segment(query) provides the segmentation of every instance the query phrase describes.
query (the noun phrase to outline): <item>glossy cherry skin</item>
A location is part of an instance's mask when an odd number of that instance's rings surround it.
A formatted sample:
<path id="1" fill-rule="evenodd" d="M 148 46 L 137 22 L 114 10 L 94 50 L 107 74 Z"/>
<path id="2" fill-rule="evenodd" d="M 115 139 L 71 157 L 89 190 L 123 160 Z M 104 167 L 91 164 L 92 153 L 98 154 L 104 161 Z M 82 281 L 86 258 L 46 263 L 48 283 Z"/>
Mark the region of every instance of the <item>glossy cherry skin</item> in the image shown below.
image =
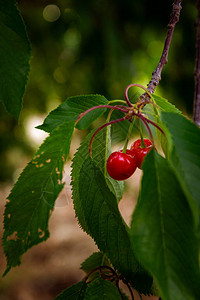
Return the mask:
<path id="1" fill-rule="evenodd" d="M 141 169 L 142 164 L 145 157 L 149 152 L 152 148 L 152 142 L 148 139 L 144 139 L 144 143 L 146 147 L 145 148 L 141 148 L 141 139 L 137 139 L 132 145 L 130 149 L 130 151 L 132 151 L 136 158 L 137 166 L 137 167 Z"/>
<path id="2" fill-rule="evenodd" d="M 107 170 L 109 174 L 113 179 L 118 180 L 124 180 L 128 178 L 133 174 L 137 167 L 137 166 L 133 152 L 127 149 L 125 154 L 124 152 L 123 154 L 122 150 L 114 152 L 110 155 L 107 161 Z"/>

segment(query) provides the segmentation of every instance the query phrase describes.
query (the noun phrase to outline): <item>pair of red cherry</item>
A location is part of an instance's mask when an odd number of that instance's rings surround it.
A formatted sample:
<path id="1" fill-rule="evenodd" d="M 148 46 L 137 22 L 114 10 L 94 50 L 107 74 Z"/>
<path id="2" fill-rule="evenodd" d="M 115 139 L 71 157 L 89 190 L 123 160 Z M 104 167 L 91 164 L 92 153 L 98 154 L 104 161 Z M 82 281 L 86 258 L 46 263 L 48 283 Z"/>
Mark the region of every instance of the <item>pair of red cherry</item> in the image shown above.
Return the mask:
<path id="1" fill-rule="evenodd" d="M 152 143 L 151 141 L 147 139 L 143 139 L 144 141 L 145 147 L 141 147 L 141 139 L 137 139 L 132 145 L 131 148 L 126 150 L 126 153 L 123 153 L 122 150 L 114 152 L 110 155 L 107 161 L 107 170 L 109 174 L 113 179 L 118 180 L 124 180 L 130 177 L 135 171 L 137 167 L 141 169 L 142 161 L 143 163 L 144 158 L 151 149 L 152 147 Z"/>

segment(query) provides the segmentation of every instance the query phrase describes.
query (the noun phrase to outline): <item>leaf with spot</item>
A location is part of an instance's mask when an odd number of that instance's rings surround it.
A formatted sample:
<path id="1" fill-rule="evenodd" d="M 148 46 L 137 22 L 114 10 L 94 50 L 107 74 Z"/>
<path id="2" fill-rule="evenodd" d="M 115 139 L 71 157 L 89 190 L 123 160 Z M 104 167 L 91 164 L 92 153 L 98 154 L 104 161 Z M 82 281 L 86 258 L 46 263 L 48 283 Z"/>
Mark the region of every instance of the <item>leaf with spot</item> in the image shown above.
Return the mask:
<path id="1" fill-rule="evenodd" d="M 40 147 L 33 158 L 23 171 L 8 197 L 8 201 L 6 205 L 4 216 L 4 228 L 3 243 L 4 249 L 7 259 L 7 267 L 4 276 L 11 268 L 20 264 L 21 256 L 24 253 L 31 247 L 45 240 L 49 237 L 48 224 L 49 217 L 54 207 L 55 200 L 62 189 L 63 188 L 62 177 L 63 166 L 69 151 L 70 143 L 74 128 L 74 121 L 63 123 L 63 124 L 53 131 Z"/>
<path id="2" fill-rule="evenodd" d="M 130 235 L 135 255 L 144 266 L 154 277 L 156 281 L 162 300 L 195 300 L 199 298 L 200 290 L 199 258 L 198 257 L 198 242 L 193 218 L 187 198 L 175 174 L 168 161 L 152 150 L 145 159 L 143 166 L 143 172 L 142 185 L 140 197 L 133 215 Z"/>
<path id="3" fill-rule="evenodd" d="M 147 294 L 151 292 L 152 280 L 151 276 L 144 270 L 135 257 L 130 241 L 129 235 L 128 233 L 129 229 L 124 222 L 119 211 L 116 198 L 112 192 L 109 189 L 106 183 L 105 178 L 97 165 L 89 157 L 82 165 L 79 177 L 79 200 L 82 206 L 83 213 L 87 227 L 89 233 L 97 244 L 100 250 L 105 253 L 110 260 L 115 269 L 119 271 L 127 280 L 131 282 L 134 287 L 140 292 Z"/>
<path id="4" fill-rule="evenodd" d="M 71 286 L 65 290 L 54 299 L 57 300 L 68 300 L 66 299 L 73 300 L 81 300 L 85 299 L 85 292 L 87 288 L 87 285 L 85 281 L 82 281 L 78 283 Z"/>
<path id="5" fill-rule="evenodd" d="M 24 24 L 19 12 L 16 6 L 16 1 L 12 0 L 6 1 L 0 0 L 0 69 L 0 101 L 2 101 L 7 111 L 15 117 L 18 118 L 21 110 L 22 104 L 22 98 L 24 94 L 30 67 L 29 65 L 30 55 L 30 45 L 27 36 Z"/>
<path id="6" fill-rule="evenodd" d="M 70 97 L 56 108 L 55 110 L 51 111 L 44 121 L 42 125 L 36 127 L 47 132 L 50 132 L 58 126 L 67 121 L 76 121 L 79 115 L 88 109 L 95 106 L 102 105 L 108 105 L 109 103 L 107 99 L 103 96 L 99 95 L 81 95 L 77 96 Z M 76 127 L 79 129 L 84 129 L 88 128 L 91 123 L 102 115 L 106 110 L 106 108 L 98 108 L 88 113 L 77 123 Z"/>

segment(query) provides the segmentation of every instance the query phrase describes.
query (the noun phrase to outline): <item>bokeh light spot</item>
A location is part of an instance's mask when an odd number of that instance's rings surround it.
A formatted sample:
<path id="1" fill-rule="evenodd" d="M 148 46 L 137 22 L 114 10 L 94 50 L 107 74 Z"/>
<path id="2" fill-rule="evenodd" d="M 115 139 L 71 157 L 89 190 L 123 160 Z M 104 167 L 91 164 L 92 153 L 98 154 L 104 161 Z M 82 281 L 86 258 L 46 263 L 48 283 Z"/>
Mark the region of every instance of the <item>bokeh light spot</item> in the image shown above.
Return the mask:
<path id="1" fill-rule="evenodd" d="M 49 4 L 51 5 L 47 5 L 44 9 L 43 12 L 43 16 L 46 21 L 50 22 L 54 22 L 59 19 L 59 18 L 61 14 L 60 10 L 58 6 L 53 4 Z"/>
<path id="2" fill-rule="evenodd" d="M 66 46 L 73 49 L 78 47 L 81 41 L 81 37 L 79 32 L 75 29 L 71 28 L 67 30 L 64 36 L 64 39 Z"/>
<path id="3" fill-rule="evenodd" d="M 43 131 L 36 128 L 35 127 L 42 124 L 44 120 L 42 117 L 36 115 L 32 115 L 26 119 L 25 122 L 25 130 L 27 138 L 32 144 L 33 147 L 38 147 L 48 135 L 47 133 Z"/>

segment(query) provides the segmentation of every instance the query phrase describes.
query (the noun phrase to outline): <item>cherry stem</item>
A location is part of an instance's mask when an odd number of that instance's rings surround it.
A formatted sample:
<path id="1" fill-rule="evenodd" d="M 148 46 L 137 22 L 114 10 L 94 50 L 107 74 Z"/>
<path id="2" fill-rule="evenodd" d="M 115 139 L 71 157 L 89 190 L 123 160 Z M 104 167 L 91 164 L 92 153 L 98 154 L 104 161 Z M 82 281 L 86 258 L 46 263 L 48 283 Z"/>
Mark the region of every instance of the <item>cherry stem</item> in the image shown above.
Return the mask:
<path id="1" fill-rule="evenodd" d="M 135 119 L 134 119 L 133 123 L 132 121 L 129 127 L 128 133 L 126 139 L 125 144 L 123 149 L 123 153 L 126 153 L 127 145 L 128 147 L 128 142 L 129 142 L 133 127 Z"/>
<path id="2" fill-rule="evenodd" d="M 146 122 L 151 124 L 155 127 L 165 136 L 165 134 L 163 130 L 154 122 L 147 118 L 142 115 L 141 114 L 139 118 L 141 118 L 141 120 L 145 120 Z"/>
<path id="3" fill-rule="evenodd" d="M 125 97 L 126 101 L 130 108 L 131 107 L 133 106 L 128 97 L 128 89 L 129 89 L 131 85 L 128 85 L 125 90 Z"/>
<path id="4" fill-rule="evenodd" d="M 141 146 L 139 147 L 144 148 L 146 147 L 146 146 L 144 142 L 143 135 L 142 134 L 141 123 L 138 124 L 141 126 L 139 126 L 141 141 Z"/>
<path id="5" fill-rule="evenodd" d="M 109 101 L 109 104 L 118 102 L 116 103 L 122 103 L 127 104 L 127 102 L 123 100 L 113 100 Z"/>
<path id="6" fill-rule="evenodd" d="M 137 87 L 141 88 L 147 93 L 150 98 L 152 98 L 152 96 L 149 90 L 143 86 L 139 84 L 131 84 L 127 86 L 125 92 L 126 97 L 128 98 L 128 90 L 132 87 Z"/>
<path id="7" fill-rule="evenodd" d="M 89 153 L 91 157 L 92 155 L 92 145 L 94 138 L 98 132 L 107 126 L 111 125 L 118 122 L 126 120 L 126 118 L 124 117 L 119 119 L 118 119 L 110 121 L 111 122 L 106 123 L 97 129 L 93 134 L 90 141 L 89 146 Z"/>
<path id="8" fill-rule="evenodd" d="M 116 279 L 116 275 L 110 274 L 112 275 L 104 274 L 101 273 L 101 276 L 104 278 L 102 279 L 109 280 L 111 281 Z"/>
<path id="9" fill-rule="evenodd" d="M 147 148 L 146 147 L 142 133 L 140 131 L 141 142 L 141 146 L 139 147 L 143 148 Z"/>
<path id="10" fill-rule="evenodd" d="M 141 119 L 146 127 L 151 141 L 153 146 L 154 147 L 155 147 L 154 144 L 153 137 L 149 126 L 146 120 L 142 118 L 142 117 L 141 115 Z"/>
<path id="11" fill-rule="evenodd" d="M 107 159 L 108 145 L 108 128 L 107 126 L 106 133 L 106 139 L 105 148 L 106 146 L 105 153 L 105 158 L 104 171 L 104 175 L 106 179 L 107 170 L 107 166 L 106 163 Z M 107 124 L 110 120 L 112 114 L 114 110 L 112 109 L 111 109 L 108 114 L 106 121 Z"/>
<path id="12" fill-rule="evenodd" d="M 131 295 L 131 299 L 134 300 L 134 296 L 130 285 L 127 281 L 123 280 L 123 278 L 116 273 L 114 269 L 113 269 L 109 266 L 100 266 L 95 268 L 85 277 L 85 281 L 87 285 L 93 281 L 93 279 L 89 281 L 88 280 L 92 274 L 98 271 L 100 272 L 100 277 L 105 276 L 105 280 L 115 281 L 116 279 L 116 285 L 120 294 L 121 298 L 121 299 L 125 299 L 124 298 L 121 292 L 119 285 L 119 281 L 121 278 L 124 283 L 125 283 L 129 290 Z M 102 270 L 104 270 L 111 273 L 110 275 L 108 274 L 104 274 L 103 275 Z"/>
<path id="13" fill-rule="evenodd" d="M 93 110 L 101 108 L 108 108 L 118 110 L 123 112 L 126 113 L 128 112 L 128 108 L 127 108 L 124 106 L 118 106 L 102 105 L 98 105 L 100 106 L 95 106 L 88 109 L 82 113 L 80 114 L 75 123 L 76 124 L 80 121 L 82 117 L 83 117 L 88 113 Z"/>
<path id="14" fill-rule="evenodd" d="M 157 124 L 150 120 L 140 114 L 140 118 L 144 123 L 147 128 L 148 123 L 152 124 L 152 125 L 158 129 L 164 136 L 167 142 L 167 151 L 166 156 L 169 156 L 169 150 L 168 141 L 166 136 L 164 132 Z M 150 129 L 151 128 L 149 128 L 148 133 Z M 146 121 L 146 125 L 145 123 Z"/>
<path id="15" fill-rule="evenodd" d="M 156 110 L 157 114 L 158 114 L 157 110 L 158 112 L 158 105 L 152 101 L 151 101 L 148 99 L 144 100 L 146 101 L 146 104 L 152 104 Z M 138 103 L 137 106 L 139 109 L 142 105 L 143 107 L 143 103 Z M 152 98 L 152 95 L 151 96 Z"/>
<path id="16" fill-rule="evenodd" d="M 127 104 L 131 107 L 133 106 L 129 100 L 128 95 L 128 91 L 130 88 L 135 86 L 143 89 L 149 97 L 150 98 L 152 98 L 152 96 L 148 89 L 143 86 L 139 84 L 131 84 L 127 86 L 125 90 L 125 98 L 127 102 Z M 138 108 L 138 110 L 140 106 L 144 104 L 142 103 L 140 103 L 139 101 L 136 103 Z M 149 99 L 149 103 L 152 103 L 154 102 L 151 102 Z"/>
<path id="17" fill-rule="evenodd" d="M 86 276 L 85 281 L 86 283 L 87 281 L 91 275 L 97 271 L 100 271 L 101 273 L 102 269 L 106 269 L 111 272 L 114 277 L 114 275 L 117 276 L 116 272 L 110 267 L 108 266 L 100 266 L 98 267 L 97 267 L 94 269 Z M 89 281 L 88 283 L 90 283 Z"/>

